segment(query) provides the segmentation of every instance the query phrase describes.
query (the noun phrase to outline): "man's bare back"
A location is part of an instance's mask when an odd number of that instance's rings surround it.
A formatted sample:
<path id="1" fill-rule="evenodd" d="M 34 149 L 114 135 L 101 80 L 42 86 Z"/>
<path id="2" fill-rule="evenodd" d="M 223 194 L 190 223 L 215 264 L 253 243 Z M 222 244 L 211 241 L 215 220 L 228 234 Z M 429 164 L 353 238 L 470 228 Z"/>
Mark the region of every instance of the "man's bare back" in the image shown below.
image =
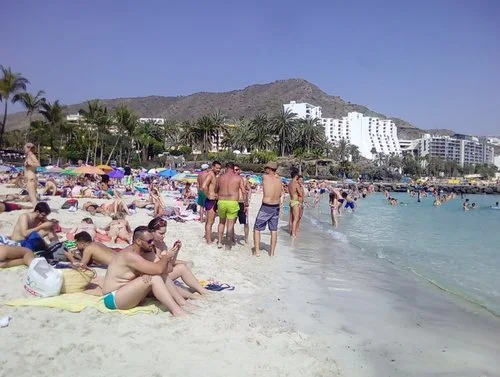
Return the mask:
<path id="1" fill-rule="evenodd" d="M 279 205 L 282 193 L 282 185 L 281 178 L 275 173 L 273 174 L 264 174 L 262 178 L 263 178 L 263 197 L 262 202 L 266 204 L 275 205 Z"/>
<path id="2" fill-rule="evenodd" d="M 245 190 L 243 185 L 242 178 L 238 175 L 233 172 L 232 169 L 227 171 L 219 177 L 218 182 L 218 200 L 229 200 L 238 201 L 239 197 L 240 189 Z"/>

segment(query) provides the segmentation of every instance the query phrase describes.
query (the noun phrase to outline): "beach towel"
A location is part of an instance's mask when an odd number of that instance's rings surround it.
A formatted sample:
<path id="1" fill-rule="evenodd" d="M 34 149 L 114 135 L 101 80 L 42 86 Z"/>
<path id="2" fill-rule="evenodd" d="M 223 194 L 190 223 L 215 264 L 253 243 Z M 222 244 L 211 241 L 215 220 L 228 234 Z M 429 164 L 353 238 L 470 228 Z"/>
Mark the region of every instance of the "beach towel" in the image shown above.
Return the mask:
<path id="1" fill-rule="evenodd" d="M 0 271 L 13 271 L 23 269 L 27 269 L 27 266 L 25 265 L 18 265 L 20 266 L 15 266 L 3 268 L 0 269 Z"/>
<path id="2" fill-rule="evenodd" d="M 103 301 L 103 297 L 89 295 L 82 293 L 73 293 L 69 294 L 65 294 L 53 297 L 37 299 L 18 299 L 9 302 L 5 305 L 17 307 L 32 306 L 45 307 L 61 309 L 75 313 L 80 312 L 87 308 L 94 308 L 103 313 L 107 313 L 118 312 L 126 315 L 147 314 L 157 314 L 160 312 L 160 308 L 154 304 L 154 300 L 148 299 L 144 305 L 127 310 L 110 310 L 106 308 Z"/>

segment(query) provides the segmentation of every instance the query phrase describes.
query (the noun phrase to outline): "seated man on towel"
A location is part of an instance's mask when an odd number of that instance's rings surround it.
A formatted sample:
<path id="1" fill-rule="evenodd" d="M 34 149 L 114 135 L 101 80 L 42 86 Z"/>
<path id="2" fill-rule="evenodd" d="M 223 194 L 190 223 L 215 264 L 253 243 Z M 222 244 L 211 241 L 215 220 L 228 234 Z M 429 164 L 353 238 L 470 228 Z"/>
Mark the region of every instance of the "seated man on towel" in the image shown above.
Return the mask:
<path id="1" fill-rule="evenodd" d="M 50 220 L 46 218 L 51 212 L 50 208 L 46 202 L 40 202 L 36 204 L 33 212 L 25 213 L 19 216 L 10 239 L 13 241 L 19 242 L 21 246 L 25 247 L 33 251 L 43 251 L 48 247 L 43 238 L 46 237 L 52 242 L 57 242 L 58 238 L 54 229 L 59 226 L 58 221 L 54 219 Z"/>
<path id="2" fill-rule="evenodd" d="M 66 252 L 64 253 L 68 260 L 74 264 L 85 266 L 89 266 L 90 264 L 109 265 L 116 252 L 112 249 L 99 242 L 94 242 L 90 234 L 84 230 L 75 235 L 75 240 L 77 245 L 77 249 L 81 255 L 77 256 L 70 252 Z"/>
<path id="3" fill-rule="evenodd" d="M 14 246 L 2 245 L 0 248 L 0 268 L 7 268 L 22 265 L 28 266 L 34 258 L 34 255 L 32 251 L 26 248 L 18 246 Z"/>
<path id="4" fill-rule="evenodd" d="M 175 285 L 170 278 L 161 276 L 166 272 L 171 259 L 169 256 L 160 256 L 156 262 L 148 261 L 145 256 L 155 251 L 154 238 L 146 226 L 139 226 L 133 232 L 133 244 L 124 249 L 115 255 L 108 267 L 103 285 L 104 303 L 108 309 L 130 309 L 137 306 L 152 292 L 155 298 L 165 305 L 174 316 L 181 316 L 186 314 L 182 307 L 187 304 Z"/>

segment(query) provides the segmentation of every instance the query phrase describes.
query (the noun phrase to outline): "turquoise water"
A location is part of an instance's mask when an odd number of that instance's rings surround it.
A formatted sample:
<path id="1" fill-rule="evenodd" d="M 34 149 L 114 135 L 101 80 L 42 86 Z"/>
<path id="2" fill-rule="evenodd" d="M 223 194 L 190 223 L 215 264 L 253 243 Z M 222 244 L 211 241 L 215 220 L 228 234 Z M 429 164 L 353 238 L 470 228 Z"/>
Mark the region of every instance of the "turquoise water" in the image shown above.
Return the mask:
<path id="1" fill-rule="evenodd" d="M 437 208 L 432 206 L 433 198 L 423 198 L 421 203 L 405 193 L 392 195 L 408 205 L 389 206 L 382 194 L 374 194 L 358 201 L 358 207 L 355 213 L 344 212 L 340 219 L 340 226 L 334 230 L 331 226 L 326 194 L 323 198 L 319 209 L 306 209 L 306 217 L 322 229 L 332 239 L 337 243 L 348 243 L 365 253 L 369 253 L 406 271 L 417 275 L 443 289 L 486 308 L 497 315 L 500 315 L 500 211 L 488 208 L 500 200 L 500 196 L 482 195 L 467 195 L 471 202 L 475 202 L 479 209 L 466 212 L 462 210 L 460 197 Z"/>

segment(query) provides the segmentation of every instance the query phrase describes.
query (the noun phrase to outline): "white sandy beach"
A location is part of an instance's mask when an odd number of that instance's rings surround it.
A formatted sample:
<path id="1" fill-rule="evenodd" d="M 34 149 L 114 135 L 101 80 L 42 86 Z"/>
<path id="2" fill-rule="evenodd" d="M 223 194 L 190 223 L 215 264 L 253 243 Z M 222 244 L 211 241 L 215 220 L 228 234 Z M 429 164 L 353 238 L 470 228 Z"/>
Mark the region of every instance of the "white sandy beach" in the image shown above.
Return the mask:
<path id="1" fill-rule="evenodd" d="M 207 247 L 202 240 L 202 224 L 197 222 L 179 223 L 169 221 L 167 236 L 169 245 L 178 238 L 184 243 L 179 258 L 194 261 L 193 273 L 201 280 L 214 279 L 236 286 L 234 291 L 215 292 L 211 300 L 195 301 L 196 309 L 188 318 L 176 319 L 167 312 L 129 316 L 117 313 L 104 314 L 90 308 L 80 313 L 71 313 L 57 309 L 32 307 L 12 307 L 4 305 L 8 301 L 23 297 L 22 279 L 26 270 L 0 270 L 0 316 L 12 316 L 9 327 L 0 329 L 0 376 L 124 376 L 200 376 L 330 376 L 341 375 L 334 360 L 323 356 L 315 350 L 327 347 L 294 328 L 292 312 L 276 316 L 265 307 L 258 307 L 259 297 L 270 297 L 275 293 L 279 256 L 273 260 L 265 254 L 257 259 L 251 255 L 250 246 L 238 245 L 231 251 L 220 250 L 215 246 Z M 63 227 L 75 226 L 88 213 L 81 211 L 74 213 L 59 209 L 64 200 L 52 197 L 48 202 L 55 212 L 50 216 L 58 219 Z M 0 234 L 9 234 L 21 211 L 0 214 Z M 138 213 L 128 218 L 133 228 L 139 225 L 147 225 L 150 219 L 146 210 L 139 209 Z M 254 196 L 250 216 L 253 224 L 260 198 Z M 98 226 L 104 226 L 110 219 L 97 215 L 94 220 Z M 263 233 L 263 242 L 269 244 L 269 234 Z M 237 234 L 242 236 L 242 226 L 237 225 Z M 2 192 L 16 191 L 2 188 Z"/>

